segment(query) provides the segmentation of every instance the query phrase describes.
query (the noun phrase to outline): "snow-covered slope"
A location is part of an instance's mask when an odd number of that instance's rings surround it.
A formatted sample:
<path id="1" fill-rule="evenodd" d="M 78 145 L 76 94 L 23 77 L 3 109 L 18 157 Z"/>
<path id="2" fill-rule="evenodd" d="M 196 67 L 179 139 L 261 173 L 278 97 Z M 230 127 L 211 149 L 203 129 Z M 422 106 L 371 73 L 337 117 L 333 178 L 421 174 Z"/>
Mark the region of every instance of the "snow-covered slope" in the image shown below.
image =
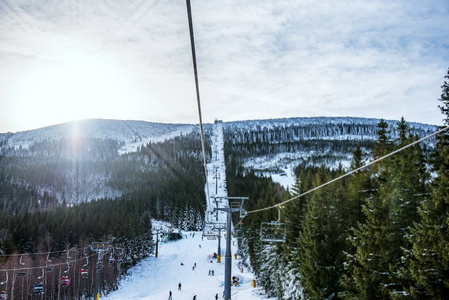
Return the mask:
<path id="1" fill-rule="evenodd" d="M 293 118 L 228 122 L 218 122 L 223 130 L 223 141 L 220 147 L 233 145 L 241 157 L 245 168 L 254 170 L 272 178 L 288 189 L 295 183 L 294 168 L 300 164 L 313 165 L 323 164 L 335 168 L 340 164 L 345 168 L 349 167 L 352 149 L 358 144 L 369 154 L 372 141 L 376 139 L 378 119 L 347 117 L 316 117 L 312 118 Z M 137 151 L 139 147 L 150 142 L 156 142 L 197 131 L 199 126 L 191 124 L 168 124 L 137 121 L 92 119 L 66 123 L 24 132 L 0 134 L 0 154 L 18 157 L 39 155 L 44 158 L 57 155 L 70 159 L 78 153 L 76 147 L 65 149 L 57 148 L 62 144 L 55 143 L 50 146 L 43 147 L 46 141 L 73 140 L 80 138 L 100 139 L 89 145 L 103 153 L 97 153 L 87 146 L 81 160 L 93 162 L 110 161 L 117 155 Z M 410 123 L 414 133 L 421 137 L 436 131 L 436 126 L 427 124 Z M 113 197 L 120 194 L 120 192 L 109 190 L 102 191 L 103 184 L 101 182 L 95 185 L 98 191 L 94 195 Z M 397 136 L 397 120 L 387 120 L 392 138 Z M 109 177 L 92 173 L 90 178 L 84 178 L 88 181 L 97 182 Z M 205 132 L 214 138 L 214 130 L 212 125 L 204 124 Z M 433 141 L 429 140 L 427 144 L 432 146 Z M 89 198 L 90 192 L 86 196 L 81 198 Z M 32 147 L 40 142 L 39 147 Z M 77 146 L 76 142 L 68 141 L 73 144 Z M 66 195 L 71 193 L 67 190 Z"/>
<path id="2" fill-rule="evenodd" d="M 205 299 L 214 300 L 216 293 L 222 299 L 224 284 L 224 278 L 225 266 L 224 261 L 218 264 L 216 259 L 211 259 L 212 254 L 217 251 L 217 240 L 201 239 L 201 232 L 194 232 L 194 237 L 190 236 L 191 232 L 182 232 L 186 238 L 175 242 L 161 243 L 159 249 L 159 258 L 151 257 L 144 260 L 128 271 L 128 275 L 120 283 L 119 289 L 104 298 L 111 300 L 147 300 L 168 299 L 169 291 L 173 292 L 172 300 L 191 300 L 195 294 L 198 300 Z M 232 286 L 231 293 L 233 300 L 246 300 L 267 299 L 261 295 L 260 287 L 252 288 L 253 273 L 244 269 L 242 274 L 238 267 L 240 260 L 238 256 L 237 259 L 232 258 L 232 275 L 239 277 L 240 287 Z M 232 254 L 237 252 L 236 240 L 232 246 Z M 214 270 L 214 276 L 208 275 L 210 270 Z M 177 290 L 180 282 L 182 286 L 181 291 Z M 196 262 L 196 269 L 192 269 Z M 223 247 L 222 252 L 226 251 Z"/>
<path id="3" fill-rule="evenodd" d="M 27 149 L 32 144 L 46 140 L 51 140 L 64 138 L 68 139 L 81 137 L 87 138 L 110 139 L 120 141 L 124 144 L 120 150 L 120 154 L 122 153 L 135 151 L 140 145 L 153 141 L 153 142 L 162 141 L 182 134 L 191 132 L 195 127 L 194 125 L 184 124 L 168 124 L 126 120 L 89 119 L 60 124 L 33 130 L 14 133 L 10 133 L 0 134 L 0 144 L 3 148 L 7 147 Z"/>

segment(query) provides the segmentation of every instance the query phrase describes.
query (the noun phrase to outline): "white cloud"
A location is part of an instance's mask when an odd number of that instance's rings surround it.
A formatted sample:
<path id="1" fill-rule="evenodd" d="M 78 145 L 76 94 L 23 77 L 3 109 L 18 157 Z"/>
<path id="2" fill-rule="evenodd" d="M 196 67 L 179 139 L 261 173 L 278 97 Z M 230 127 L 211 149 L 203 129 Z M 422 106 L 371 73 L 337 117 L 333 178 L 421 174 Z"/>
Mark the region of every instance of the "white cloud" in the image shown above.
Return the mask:
<path id="1" fill-rule="evenodd" d="M 411 121 L 440 123 L 441 115 L 437 107 L 444 75 L 449 67 L 449 29 L 446 23 L 449 16 L 449 4 L 445 0 L 419 1 L 415 0 L 331 1 L 293 0 L 267 1 L 192 0 L 192 9 L 204 120 L 209 123 L 215 118 L 231 120 L 323 115 L 398 118 L 402 116 Z M 3 0 L 0 4 L 0 106 L 0 131 L 23 130 L 69 119 L 71 115 L 63 110 L 81 97 L 89 117 L 130 119 L 141 119 L 151 121 L 196 123 L 198 119 L 185 2 L 167 0 L 153 1 L 141 0 L 121 1 L 117 0 L 85 1 Z M 106 78 L 89 94 L 97 96 L 89 99 L 84 93 L 41 92 L 41 99 L 36 99 L 20 90 L 31 88 L 23 85 L 23 79 L 39 81 L 44 68 L 60 64 L 65 65 L 78 60 L 90 62 L 91 68 L 85 78 L 93 75 Z M 56 76 L 47 80 L 46 90 L 57 80 Z M 19 113 L 28 107 L 33 107 L 32 113 Z M 99 99 L 106 94 L 108 99 Z"/>

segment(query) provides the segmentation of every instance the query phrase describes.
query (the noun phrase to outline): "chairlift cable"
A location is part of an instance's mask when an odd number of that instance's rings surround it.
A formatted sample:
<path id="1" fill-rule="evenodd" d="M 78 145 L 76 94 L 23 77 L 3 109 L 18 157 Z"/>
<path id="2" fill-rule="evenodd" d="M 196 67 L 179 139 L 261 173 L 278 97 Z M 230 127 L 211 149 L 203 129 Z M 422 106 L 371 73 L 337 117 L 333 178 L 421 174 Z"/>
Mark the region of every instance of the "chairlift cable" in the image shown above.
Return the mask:
<path id="1" fill-rule="evenodd" d="M 25 271 L 29 270 L 40 269 L 48 267 L 47 265 L 45 266 L 32 267 L 28 267 L 13 269 L 1 269 L 0 272 L 19 271 Z M 66 265 L 69 263 L 74 263 L 83 259 L 84 258 L 78 258 L 80 259 L 69 260 L 71 261 L 66 261 L 62 263 L 54 264 L 51 265 L 51 267 L 55 267 L 59 266 Z M 96 256 L 96 253 L 94 253 L 90 255 L 87 257 L 92 257 Z"/>
<path id="2" fill-rule="evenodd" d="M 0 257 L 5 257 L 22 256 L 36 255 L 51 254 L 67 252 L 68 251 L 67 249 L 65 250 L 49 252 L 34 252 L 30 253 L 14 254 L 6 254 L 0 255 Z M 69 251 L 79 251 L 79 250 L 84 249 L 84 247 L 82 248 L 69 249 Z"/>
<path id="3" fill-rule="evenodd" d="M 199 86 L 196 57 L 194 37 L 193 25 L 191 9 L 190 0 L 186 0 L 186 3 L 188 19 L 190 38 L 191 45 L 192 59 L 194 73 L 196 94 L 198 110 L 201 145 L 202 149 L 203 163 L 204 170 L 206 182 L 206 197 L 210 207 L 211 207 L 210 203 L 209 190 L 207 168 L 204 139 L 202 118 L 200 97 Z"/>
<path id="4" fill-rule="evenodd" d="M 360 167 L 350 171 L 321 185 L 311 189 L 307 191 L 289 199 L 279 203 L 272 206 L 267 207 L 250 211 L 247 211 L 248 214 L 255 213 L 272 209 L 298 199 L 317 190 L 322 188 L 343 178 L 353 174 L 376 163 L 389 157 L 402 151 L 423 141 L 441 133 L 449 129 L 449 126 L 446 127 L 428 135 L 420 139 L 398 149 L 386 155 L 372 161 Z"/>

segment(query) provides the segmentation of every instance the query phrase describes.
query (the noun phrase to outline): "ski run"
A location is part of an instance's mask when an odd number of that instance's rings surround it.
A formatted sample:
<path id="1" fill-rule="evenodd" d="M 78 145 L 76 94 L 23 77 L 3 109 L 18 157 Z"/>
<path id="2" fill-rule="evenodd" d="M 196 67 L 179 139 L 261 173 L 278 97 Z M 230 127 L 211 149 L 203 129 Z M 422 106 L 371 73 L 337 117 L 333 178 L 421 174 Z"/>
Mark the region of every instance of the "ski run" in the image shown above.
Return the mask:
<path id="1" fill-rule="evenodd" d="M 218 240 L 203 236 L 203 232 L 182 232 L 183 238 L 177 241 L 159 243 L 158 257 L 149 257 L 130 269 L 126 277 L 122 279 L 118 290 L 110 294 L 105 298 L 110 300 L 137 299 L 159 300 L 168 299 L 171 291 L 173 300 L 188 300 L 192 299 L 203 300 L 223 299 L 225 283 L 225 266 L 226 240 L 225 236 L 226 230 L 221 230 L 221 248 L 218 252 Z M 216 120 L 214 127 L 214 133 L 212 139 L 212 161 L 207 165 L 208 179 L 208 185 L 205 192 L 211 195 L 206 214 L 206 223 L 226 224 L 226 213 L 222 211 L 218 213 L 212 209 L 218 206 L 219 208 L 227 207 L 227 200 L 219 197 L 227 197 L 223 144 L 222 123 Z M 252 286 L 256 276 L 247 270 L 240 268 L 240 258 L 236 256 L 237 250 L 237 240 L 232 237 L 231 248 L 232 269 L 231 276 L 238 278 L 238 286 L 232 285 L 230 297 L 234 300 L 266 299 L 261 288 Z M 167 224 L 153 222 L 153 230 L 162 227 L 167 228 Z M 221 254 L 221 262 L 214 258 L 214 254 Z"/>

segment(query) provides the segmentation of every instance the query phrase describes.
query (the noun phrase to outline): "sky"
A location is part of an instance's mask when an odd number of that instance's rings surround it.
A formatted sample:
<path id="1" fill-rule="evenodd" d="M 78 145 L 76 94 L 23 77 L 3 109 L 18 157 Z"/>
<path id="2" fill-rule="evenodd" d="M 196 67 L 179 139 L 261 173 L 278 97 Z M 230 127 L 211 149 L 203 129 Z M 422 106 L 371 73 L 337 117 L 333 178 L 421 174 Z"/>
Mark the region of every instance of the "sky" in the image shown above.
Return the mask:
<path id="1" fill-rule="evenodd" d="M 442 85 L 449 66 L 449 0 L 320 0 L 237 1 L 233 0 L 191 0 L 203 122 L 212 123 L 216 118 L 226 121 L 319 116 L 348 116 L 398 119 L 440 125 L 443 118 L 438 108 Z M 95 118 L 195 124 L 199 122 L 185 0 L 0 0 L 0 132 L 28 130 L 79 119 Z"/>

